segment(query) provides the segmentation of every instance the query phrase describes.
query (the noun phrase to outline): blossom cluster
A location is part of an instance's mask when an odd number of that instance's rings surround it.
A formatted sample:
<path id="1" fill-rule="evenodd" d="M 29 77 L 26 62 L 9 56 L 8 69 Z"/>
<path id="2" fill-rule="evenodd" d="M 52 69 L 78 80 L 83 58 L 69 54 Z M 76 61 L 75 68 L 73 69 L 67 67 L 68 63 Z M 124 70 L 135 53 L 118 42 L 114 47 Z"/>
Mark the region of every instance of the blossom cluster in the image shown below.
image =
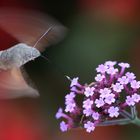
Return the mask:
<path id="1" fill-rule="evenodd" d="M 133 107 L 134 106 L 138 103 L 140 102 L 140 97 L 139 93 L 140 85 L 140 81 L 137 81 L 134 73 L 126 71 L 126 69 L 130 67 L 130 64 L 126 63 L 118 63 L 115 61 L 108 61 L 103 64 L 101 64 L 96 68 L 97 74 L 95 77 L 93 82 L 89 84 L 83 84 L 83 85 L 79 83 L 79 79 L 78 77 L 71 79 L 69 78 L 71 82 L 70 87 L 70 93 L 65 96 L 65 109 L 59 108 L 58 112 L 56 114 L 56 118 L 58 119 L 62 118 L 63 120 L 60 124 L 60 128 L 62 132 L 66 131 L 72 128 L 81 127 L 86 129 L 86 131 L 90 133 L 90 132 L 94 131 L 95 127 L 99 125 L 107 120 L 113 120 L 114 118 L 118 118 L 122 116 L 121 112 L 129 107 Z"/>

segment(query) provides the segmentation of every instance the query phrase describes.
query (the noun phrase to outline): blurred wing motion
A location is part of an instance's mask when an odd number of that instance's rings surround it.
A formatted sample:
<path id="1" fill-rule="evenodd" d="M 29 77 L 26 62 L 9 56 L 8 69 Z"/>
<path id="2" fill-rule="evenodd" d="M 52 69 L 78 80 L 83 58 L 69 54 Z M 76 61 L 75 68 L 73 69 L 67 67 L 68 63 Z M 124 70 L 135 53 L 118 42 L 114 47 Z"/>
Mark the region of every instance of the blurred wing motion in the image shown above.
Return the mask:
<path id="1" fill-rule="evenodd" d="M 18 68 L 14 68 L 9 70 L 4 70 L 0 72 L 0 99 L 10 99 L 22 97 L 26 96 L 31 97 L 38 97 L 39 95 L 38 91 L 28 85 L 23 77 L 20 69 Z"/>
<path id="2" fill-rule="evenodd" d="M 1 8 L 0 11 L 0 28 L 1 28 L 11 35 L 16 38 L 19 42 L 29 44 L 27 45 L 33 46 L 36 42 L 41 36 L 41 35 L 51 27 L 52 27 L 51 31 L 44 37 L 43 38 L 37 45 L 36 47 L 39 51 L 43 51 L 45 48 L 46 47 L 50 45 L 55 44 L 60 41 L 64 37 L 66 30 L 66 28 L 55 20 L 50 17 L 49 16 L 38 11 L 28 10 L 23 9 L 7 8 Z"/>
<path id="3" fill-rule="evenodd" d="M 5 8 L 1 8 L 0 11 L 0 28 L 15 38 L 21 43 L 24 43 L 31 46 L 35 45 L 39 38 L 51 27 L 53 28 L 43 37 L 44 38 L 39 41 L 35 47 L 40 51 L 42 52 L 46 47 L 52 44 L 54 44 L 61 40 L 64 36 L 66 29 L 66 28 L 59 23 L 57 22 L 53 19 L 49 17 L 45 14 L 35 11 L 22 9 Z M 38 91 L 33 88 L 27 84 L 21 71 L 20 68 L 11 68 L 13 69 L 2 70 L 1 68 L 0 73 L 0 98 L 3 99 L 16 98 L 25 96 L 36 97 L 39 95 Z M 11 47 L 13 46 L 8 46 Z"/>

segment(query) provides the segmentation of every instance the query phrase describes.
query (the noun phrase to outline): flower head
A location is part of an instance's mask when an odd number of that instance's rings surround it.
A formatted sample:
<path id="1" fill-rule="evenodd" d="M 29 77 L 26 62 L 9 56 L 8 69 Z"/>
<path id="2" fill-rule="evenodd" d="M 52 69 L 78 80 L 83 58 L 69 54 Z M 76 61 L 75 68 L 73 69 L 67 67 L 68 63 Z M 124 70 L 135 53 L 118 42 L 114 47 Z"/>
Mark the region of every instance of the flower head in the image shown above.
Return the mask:
<path id="1" fill-rule="evenodd" d="M 127 63 L 120 62 L 118 65 L 116 61 L 108 61 L 103 64 L 98 65 L 97 69 L 96 67 L 97 74 L 95 78 L 94 77 L 95 81 L 92 81 L 89 85 L 85 83 L 86 84 L 82 84 L 78 82 L 79 78 L 74 78 L 71 80 L 70 89 L 71 92 L 65 96 L 65 108 L 64 112 L 61 107 L 56 114 L 56 119 L 57 119 L 61 118 L 66 120 L 60 123 L 60 128 L 62 132 L 64 132 L 72 128 L 78 127 L 82 127 L 85 128 L 88 133 L 94 131 L 95 127 L 102 125 L 109 125 L 115 122 L 115 124 L 119 124 L 121 117 L 129 118 L 133 117 L 135 107 L 134 106 L 139 103 L 140 103 L 140 95 L 139 91 L 140 85 L 140 81 L 135 81 L 136 77 L 134 73 L 130 72 L 129 72 L 125 69 L 130 67 L 131 66 Z M 128 111 L 129 106 L 132 109 L 130 109 L 132 113 L 131 115 Z"/>

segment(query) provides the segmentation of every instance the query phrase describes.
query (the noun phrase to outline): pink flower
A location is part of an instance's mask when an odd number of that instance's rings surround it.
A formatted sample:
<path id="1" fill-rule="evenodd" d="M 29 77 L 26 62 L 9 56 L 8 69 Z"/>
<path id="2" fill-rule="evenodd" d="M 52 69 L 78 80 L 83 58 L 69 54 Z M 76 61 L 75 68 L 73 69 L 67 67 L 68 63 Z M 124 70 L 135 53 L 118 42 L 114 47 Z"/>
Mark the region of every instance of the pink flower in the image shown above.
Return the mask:
<path id="1" fill-rule="evenodd" d="M 111 106 L 108 110 L 109 115 L 111 118 L 116 117 L 120 116 L 119 115 L 119 109 L 120 108 Z"/>
<path id="2" fill-rule="evenodd" d="M 115 61 L 107 61 L 106 60 L 105 65 L 109 67 L 114 67 L 112 66 L 116 65 L 117 62 Z"/>
<path id="3" fill-rule="evenodd" d="M 89 109 L 84 109 L 83 111 L 83 115 L 84 113 L 86 117 L 87 115 L 87 117 L 91 115 L 92 115 L 93 111 L 91 108 Z"/>
<path id="4" fill-rule="evenodd" d="M 132 88 L 135 89 L 139 89 L 140 87 L 140 81 L 139 81 L 134 80 L 130 83 Z"/>
<path id="5" fill-rule="evenodd" d="M 120 77 L 122 78 L 118 78 L 118 81 L 121 83 L 119 84 L 126 85 L 129 83 L 129 79 L 125 76 Z"/>
<path id="6" fill-rule="evenodd" d="M 65 96 L 65 99 L 72 100 L 73 100 L 74 97 L 75 99 L 75 93 L 73 92 L 71 92 Z"/>
<path id="7" fill-rule="evenodd" d="M 64 132 L 68 130 L 68 124 L 66 124 L 63 120 L 60 124 L 60 128 L 62 132 Z"/>
<path id="8" fill-rule="evenodd" d="M 92 117 L 94 120 L 98 120 L 100 116 L 101 115 L 97 112 L 93 112 Z"/>
<path id="9" fill-rule="evenodd" d="M 119 84 L 121 83 L 117 83 L 112 85 L 114 91 L 119 93 L 120 92 L 124 89 L 123 85 Z"/>
<path id="10" fill-rule="evenodd" d="M 70 87 L 77 86 L 78 84 L 78 82 L 79 78 L 77 76 L 75 79 L 74 77 L 71 81 Z"/>
<path id="11" fill-rule="evenodd" d="M 104 75 L 98 74 L 97 75 L 95 78 L 96 81 L 99 82 L 104 81 L 102 80 L 106 77 Z"/>
<path id="12" fill-rule="evenodd" d="M 66 105 L 71 103 L 74 102 L 75 94 L 74 92 L 70 92 L 70 94 L 67 94 L 65 97 L 65 103 Z"/>
<path id="13" fill-rule="evenodd" d="M 132 73 L 128 72 L 124 75 L 126 75 L 130 82 L 136 78 L 135 74 L 131 72 Z"/>
<path id="14" fill-rule="evenodd" d="M 107 74 L 114 75 L 118 72 L 118 69 L 114 68 L 115 67 L 111 67 L 107 69 Z"/>
<path id="15" fill-rule="evenodd" d="M 97 72 L 104 73 L 106 72 L 107 68 L 108 67 L 104 65 L 102 64 L 100 65 L 96 68 Z"/>
<path id="16" fill-rule="evenodd" d="M 124 62 L 117 64 L 123 68 L 129 68 L 130 66 L 130 64 L 126 63 L 122 63 Z"/>
<path id="17" fill-rule="evenodd" d="M 137 103 L 140 101 L 140 95 L 139 95 L 136 93 L 133 94 L 135 95 L 132 95 L 133 100 Z"/>
<path id="18" fill-rule="evenodd" d="M 105 103 L 103 99 L 101 97 L 100 99 L 96 99 L 95 102 L 97 108 L 99 108 L 103 106 L 104 106 Z"/>
<path id="19" fill-rule="evenodd" d="M 95 127 L 93 122 L 89 121 L 88 122 L 84 124 L 84 127 L 89 134 L 91 132 L 94 131 Z"/>
<path id="20" fill-rule="evenodd" d="M 100 89 L 99 93 L 101 93 L 100 96 L 102 98 L 108 97 L 111 92 L 112 91 L 108 88 L 103 88 L 105 89 Z"/>
<path id="21" fill-rule="evenodd" d="M 85 90 L 84 95 L 87 97 L 92 96 L 94 93 L 95 88 L 93 87 L 89 88 L 91 87 L 86 87 Z"/>
<path id="22" fill-rule="evenodd" d="M 89 99 L 85 99 L 87 100 L 83 101 L 83 108 L 87 109 L 91 109 L 92 105 L 93 105 L 93 101 Z"/>
<path id="23" fill-rule="evenodd" d="M 130 96 L 127 96 L 126 99 L 126 104 L 129 106 L 134 106 L 135 104 L 134 98 Z"/>
<path id="24" fill-rule="evenodd" d="M 70 103 L 66 105 L 65 112 L 73 112 L 75 109 L 76 105 L 73 101 L 73 103 Z"/>
<path id="25" fill-rule="evenodd" d="M 110 105 L 116 101 L 115 98 L 115 94 L 111 94 L 107 96 L 104 101 L 106 101 L 104 102 Z"/>
<path id="26" fill-rule="evenodd" d="M 62 116 L 63 111 L 62 108 L 59 108 L 57 113 L 56 114 L 55 118 L 56 116 L 56 120 L 57 119 L 61 118 Z"/>

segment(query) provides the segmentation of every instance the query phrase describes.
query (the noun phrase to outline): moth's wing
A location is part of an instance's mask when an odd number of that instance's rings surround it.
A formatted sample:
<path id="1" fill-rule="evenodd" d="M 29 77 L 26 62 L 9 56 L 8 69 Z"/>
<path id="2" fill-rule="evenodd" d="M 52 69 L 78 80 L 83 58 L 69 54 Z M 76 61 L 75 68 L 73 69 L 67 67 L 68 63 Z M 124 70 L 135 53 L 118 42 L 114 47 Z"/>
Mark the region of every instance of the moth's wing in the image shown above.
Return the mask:
<path id="1" fill-rule="evenodd" d="M 38 97 L 39 95 L 38 91 L 30 86 L 28 84 L 23 77 L 21 70 L 18 68 L 14 68 L 9 70 L 4 70 L 0 71 L 0 99 L 10 99 L 22 97 Z"/>
<path id="2" fill-rule="evenodd" d="M 64 36 L 66 31 L 66 29 L 63 25 L 59 23 L 55 20 L 47 15 L 37 11 L 30 10 L 24 9 L 6 8 L 0 8 L 0 28 L 1 28 L 14 37 L 20 42 L 26 43 L 27 44 L 31 46 L 33 46 L 37 40 L 41 37 L 41 35 L 51 27 L 52 27 L 51 31 L 37 44 L 36 48 L 41 51 L 43 51 L 45 46 L 46 47 L 52 44 L 54 44 L 61 40 Z"/>

